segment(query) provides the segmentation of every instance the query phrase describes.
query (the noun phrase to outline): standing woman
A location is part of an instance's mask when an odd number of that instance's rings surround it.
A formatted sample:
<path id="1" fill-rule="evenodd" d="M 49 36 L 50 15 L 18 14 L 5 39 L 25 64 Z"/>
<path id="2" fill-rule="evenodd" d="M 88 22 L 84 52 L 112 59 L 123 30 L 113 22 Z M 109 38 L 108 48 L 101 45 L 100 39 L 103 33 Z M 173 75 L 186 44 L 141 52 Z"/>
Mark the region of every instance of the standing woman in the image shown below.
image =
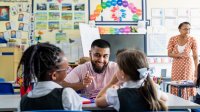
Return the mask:
<path id="1" fill-rule="evenodd" d="M 172 69 L 172 81 L 185 80 L 195 80 L 196 78 L 196 71 L 198 63 L 198 55 L 197 42 L 194 37 L 193 37 L 189 35 L 190 33 L 191 26 L 189 22 L 184 22 L 180 24 L 178 28 L 180 33 L 181 34 L 171 37 L 170 41 L 169 39 L 168 50 L 168 56 L 172 58 L 173 58 Z M 195 94 L 195 90 L 192 88 L 182 89 L 182 98 L 187 99 L 190 97 L 188 96 L 194 96 Z M 171 93 L 177 95 L 177 88 L 172 88 Z M 192 57 L 190 54 L 192 50 Z"/>

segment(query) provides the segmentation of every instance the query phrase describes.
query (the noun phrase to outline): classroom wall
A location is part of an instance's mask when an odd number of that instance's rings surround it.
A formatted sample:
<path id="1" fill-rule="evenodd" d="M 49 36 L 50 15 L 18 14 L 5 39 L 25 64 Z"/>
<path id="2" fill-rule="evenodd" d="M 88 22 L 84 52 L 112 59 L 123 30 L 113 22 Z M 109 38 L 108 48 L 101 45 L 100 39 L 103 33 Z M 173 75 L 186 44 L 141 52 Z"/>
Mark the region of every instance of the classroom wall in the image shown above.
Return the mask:
<path id="1" fill-rule="evenodd" d="M 147 19 L 151 20 L 151 12 L 152 10 L 150 9 L 155 8 L 163 8 L 161 9 L 170 8 L 177 8 L 175 9 L 184 8 L 189 8 L 187 9 L 196 8 L 200 8 L 200 0 L 146 0 L 147 4 Z M 156 72 L 157 76 L 160 76 L 161 74 L 161 69 L 167 69 L 167 77 L 171 77 L 171 63 L 153 63 L 149 65 L 156 68 Z M 168 40 L 171 36 L 179 34 L 178 29 L 178 25 L 176 26 L 172 29 L 168 29 L 164 27 L 161 28 L 164 28 L 164 31 L 160 33 L 166 34 L 166 42 L 165 44 L 169 43 L 168 42 Z M 147 36 L 150 33 L 152 33 L 153 27 L 155 27 L 155 26 L 151 26 L 151 21 L 150 22 L 150 26 L 147 27 Z M 200 37 L 200 34 L 197 34 L 192 36 L 195 36 L 198 41 Z M 199 30 L 200 32 L 200 29 L 196 29 L 198 33 Z M 192 31 L 194 30 L 192 27 Z M 148 36 L 147 37 L 148 39 Z M 166 48 L 167 50 L 167 47 Z"/>
<path id="2" fill-rule="evenodd" d="M 146 0 L 147 2 L 147 18 L 150 19 L 151 15 L 151 8 L 200 8 L 200 0 Z"/>

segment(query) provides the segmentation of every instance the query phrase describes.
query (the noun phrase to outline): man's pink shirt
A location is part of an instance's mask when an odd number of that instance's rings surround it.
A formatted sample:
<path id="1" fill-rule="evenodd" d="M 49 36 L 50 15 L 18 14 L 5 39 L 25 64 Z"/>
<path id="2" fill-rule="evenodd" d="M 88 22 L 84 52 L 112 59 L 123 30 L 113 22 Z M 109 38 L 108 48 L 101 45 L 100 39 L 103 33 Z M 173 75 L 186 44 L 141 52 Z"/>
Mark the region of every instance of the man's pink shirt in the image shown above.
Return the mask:
<path id="1" fill-rule="evenodd" d="M 87 72 L 88 70 L 94 78 L 94 79 L 91 85 L 90 85 L 86 88 L 82 90 L 81 89 L 81 94 L 82 94 L 89 98 L 96 97 L 96 96 L 101 89 L 106 86 L 111 79 L 112 79 L 113 75 L 117 72 L 118 68 L 117 64 L 114 62 L 109 62 L 107 67 L 104 72 L 99 74 L 100 73 L 95 73 L 92 66 L 91 62 L 87 62 L 83 64 L 78 66 L 75 68 L 66 76 L 65 81 L 70 82 L 68 83 L 73 83 L 82 82 L 83 79 Z"/>

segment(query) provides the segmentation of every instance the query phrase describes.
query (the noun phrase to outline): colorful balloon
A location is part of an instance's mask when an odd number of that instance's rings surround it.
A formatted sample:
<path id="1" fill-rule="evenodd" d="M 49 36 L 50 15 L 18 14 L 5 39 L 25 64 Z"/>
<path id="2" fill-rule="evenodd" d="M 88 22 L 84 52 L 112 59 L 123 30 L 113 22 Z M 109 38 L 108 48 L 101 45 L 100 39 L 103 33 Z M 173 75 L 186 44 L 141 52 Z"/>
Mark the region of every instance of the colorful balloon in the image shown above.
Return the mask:
<path id="1" fill-rule="evenodd" d="M 90 20 L 96 20 L 96 16 L 94 15 L 90 15 Z"/>
<path id="2" fill-rule="evenodd" d="M 142 15 L 142 13 L 141 9 L 137 9 L 136 12 L 137 15 L 140 16 Z"/>
<path id="3" fill-rule="evenodd" d="M 116 6 L 117 2 L 116 0 L 112 0 L 111 3 L 112 6 Z"/>
<path id="4" fill-rule="evenodd" d="M 130 33 L 131 32 L 131 28 L 128 26 L 127 25 L 124 29 L 124 33 Z"/>
<path id="5" fill-rule="evenodd" d="M 98 10 L 102 11 L 102 7 L 99 3 L 96 8 L 96 10 Z"/>
<path id="6" fill-rule="evenodd" d="M 112 34 L 116 33 L 115 32 L 114 28 L 110 28 L 110 33 Z"/>
<path id="7" fill-rule="evenodd" d="M 115 32 L 115 34 L 119 34 L 120 33 L 118 28 L 114 28 Z"/>
<path id="8" fill-rule="evenodd" d="M 102 11 L 96 10 L 95 9 L 94 14 L 95 16 L 99 16 L 101 12 Z"/>
<path id="9" fill-rule="evenodd" d="M 122 1 L 122 5 L 123 7 L 127 7 L 128 5 L 128 1 Z"/>
<path id="10" fill-rule="evenodd" d="M 117 2 L 118 6 L 121 6 L 122 4 L 122 0 L 118 0 Z"/>
<path id="11" fill-rule="evenodd" d="M 128 6 L 128 7 L 130 10 L 135 7 L 133 3 L 129 3 Z"/>
<path id="12" fill-rule="evenodd" d="M 104 10 L 107 6 L 106 7 L 106 2 L 102 2 L 101 5 L 101 6 Z"/>
<path id="13" fill-rule="evenodd" d="M 139 18 L 137 14 L 134 14 L 132 17 L 133 22 L 134 21 L 138 21 Z"/>
<path id="14" fill-rule="evenodd" d="M 137 10 L 136 7 L 132 8 L 131 11 L 132 13 L 136 13 Z"/>
<path id="15" fill-rule="evenodd" d="M 119 31 L 120 33 L 124 33 L 124 28 L 120 28 Z"/>
<path id="16" fill-rule="evenodd" d="M 105 29 L 104 27 L 105 34 L 109 34 L 110 30 L 110 28 L 106 27 Z"/>
<path id="17" fill-rule="evenodd" d="M 105 31 L 103 27 L 99 27 L 98 30 L 99 28 L 99 33 L 101 34 L 105 34 Z"/>
<path id="18" fill-rule="evenodd" d="M 106 3 L 106 7 L 111 7 L 112 3 L 111 5 L 111 1 L 107 1 Z"/>

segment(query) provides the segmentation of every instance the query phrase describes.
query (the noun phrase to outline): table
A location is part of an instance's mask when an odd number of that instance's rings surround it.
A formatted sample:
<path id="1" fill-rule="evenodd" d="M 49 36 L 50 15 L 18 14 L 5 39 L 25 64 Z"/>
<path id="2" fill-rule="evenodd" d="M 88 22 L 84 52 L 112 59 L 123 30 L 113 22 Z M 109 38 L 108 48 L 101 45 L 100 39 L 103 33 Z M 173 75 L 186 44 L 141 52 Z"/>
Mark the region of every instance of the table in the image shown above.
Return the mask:
<path id="1" fill-rule="evenodd" d="M 167 105 L 169 109 L 193 109 L 200 108 L 200 105 L 197 104 L 192 102 L 179 97 L 171 94 L 169 93 L 167 93 L 168 97 Z M 0 95 L 0 111 L 17 111 L 18 106 L 19 106 L 20 99 L 20 95 Z M 102 108 L 96 107 L 95 103 L 90 103 L 92 104 L 83 104 L 83 110 L 106 110 L 110 111 L 114 110 L 113 107 Z"/>
<path id="2" fill-rule="evenodd" d="M 200 108 L 200 105 L 199 105 L 188 100 L 186 100 L 182 98 L 169 93 L 167 93 L 168 98 L 167 105 L 169 109 L 191 109 Z"/>
<path id="3" fill-rule="evenodd" d="M 17 109 L 19 106 L 20 99 L 20 95 L 0 95 L 0 111 L 17 111 Z"/>
<path id="4" fill-rule="evenodd" d="M 192 83 L 181 84 L 174 82 L 165 82 L 165 83 L 167 86 L 167 92 L 169 92 L 169 85 L 177 88 L 178 90 L 178 96 L 181 97 L 181 89 L 186 88 L 191 88 L 196 87 L 196 85 Z"/>

